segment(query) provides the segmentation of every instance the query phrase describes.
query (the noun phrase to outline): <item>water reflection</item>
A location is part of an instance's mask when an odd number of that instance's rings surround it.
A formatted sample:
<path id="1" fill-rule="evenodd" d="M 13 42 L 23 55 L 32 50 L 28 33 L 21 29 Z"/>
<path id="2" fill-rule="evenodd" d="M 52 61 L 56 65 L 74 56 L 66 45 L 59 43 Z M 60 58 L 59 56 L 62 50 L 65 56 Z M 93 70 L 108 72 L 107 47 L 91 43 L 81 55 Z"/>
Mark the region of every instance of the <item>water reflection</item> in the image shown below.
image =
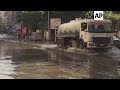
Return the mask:
<path id="1" fill-rule="evenodd" d="M 48 56 L 46 55 L 48 55 L 46 51 L 37 50 L 32 48 L 32 47 L 26 45 L 26 46 L 19 43 L 18 44 L 16 43 L 11 43 L 1 42 L 0 45 L 1 46 L 0 49 L 1 49 L 0 52 L 0 78 L 6 79 L 7 77 L 7 79 L 10 78 L 10 79 L 15 78 L 24 78 L 26 77 L 22 75 L 26 75 L 29 76 L 25 78 L 32 78 L 32 77 L 36 78 L 35 77 L 38 78 L 39 74 L 37 77 L 35 76 L 37 75 L 33 75 L 35 70 L 36 71 L 38 70 L 36 69 L 39 69 L 38 65 L 35 64 L 38 62 L 47 62 L 48 60 Z M 32 73 L 33 76 L 29 75 L 28 71 L 30 71 Z M 39 73 L 39 72 L 35 72 L 38 73 Z"/>
<path id="2" fill-rule="evenodd" d="M 0 48 L 0 79 L 13 79 L 13 77 L 9 75 L 14 75 L 15 74 L 14 69 L 15 71 L 16 64 L 15 66 L 13 61 L 12 63 L 12 56 L 9 55 L 8 57 L 8 55 L 9 51 L 7 47 L 6 48 L 7 44 L 5 44 L 1 43 Z"/>
<path id="3" fill-rule="evenodd" d="M 12 78 L 14 77 L 9 75 L 13 75 L 16 73 L 14 71 L 16 66 L 12 60 L 11 50 L 10 50 L 8 46 L 10 44 L 8 43 L 0 43 L 0 79 L 14 79 Z"/>
<path id="4" fill-rule="evenodd" d="M 111 53 L 111 51 L 108 53 L 88 53 L 86 54 L 82 53 L 66 52 L 62 50 L 45 50 L 35 49 L 34 47 L 26 45 L 23 45 L 19 43 L 10 43 L 0 42 L 0 79 L 8 78 L 11 79 L 15 78 L 16 79 L 89 79 L 87 78 L 103 79 L 115 78 L 119 77 L 118 70 L 118 60 L 120 60 L 120 50 L 119 50 L 115 48 Z"/>
<path id="5" fill-rule="evenodd" d="M 32 49 L 26 49 L 20 50 L 22 49 L 16 49 L 16 50 L 12 52 L 12 60 L 16 62 L 23 62 L 21 61 L 25 62 L 29 62 L 27 61 L 32 62 L 40 62 L 44 61 L 44 62 L 48 61 L 48 53 L 44 51 Z"/>
<path id="6" fill-rule="evenodd" d="M 70 79 L 74 78 L 76 79 L 89 78 L 89 62 L 87 58 L 86 59 L 86 54 L 81 54 L 81 55 L 73 53 L 68 53 L 63 51 L 61 52 L 57 50 L 53 51 L 49 50 L 51 51 L 47 51 L 49 52 L 51 57 L 50 58 L 50 62 L 54 63 L 63 67 L 65 69 L 62 69 L 63 72 L 70 73 L 69 75 L 63 74 L 61 77 L 63 76 L 67 78 L 68 77 L 72 78 Z"/>
<path id="7" fill-rule="evenodd" d="M 82 54 L 73 53 L 69 53 L 62 51 L 62 53 L 60 53 L 60 52 L 56 50 L 52 51 L 49 51 L 51 58 L 50 57 L 51 62 L 53 62 L 59 65 L 61 65 L 65 67 L 70 68 L 75 71 L 74 75 L 77 75 L 76 78 L 83 78 L 100 79 L 108 79 L 117 78 L 118 76 L 118 59 L 120 58 L 119 56 L 120 54 L 116 52 L 119 52 L 117 48 L 117 50 L 116 49 L 113 51 L 117 51 L 114 53 L 114 52 L 111 51 L 107 53 L 92 53 L 84 54 L 80 53 Z"/>
<path id="8" fill-rule="evenodd" d="M 116 59 L 111 57 L 108 55 L 99 54 L 95 56 L 89 56 L 90 61 L 91 59 L 90 64 L 90 77 L 94 79 L 110 79 L 118 77 L 117 76 L 117 60 Z"/>

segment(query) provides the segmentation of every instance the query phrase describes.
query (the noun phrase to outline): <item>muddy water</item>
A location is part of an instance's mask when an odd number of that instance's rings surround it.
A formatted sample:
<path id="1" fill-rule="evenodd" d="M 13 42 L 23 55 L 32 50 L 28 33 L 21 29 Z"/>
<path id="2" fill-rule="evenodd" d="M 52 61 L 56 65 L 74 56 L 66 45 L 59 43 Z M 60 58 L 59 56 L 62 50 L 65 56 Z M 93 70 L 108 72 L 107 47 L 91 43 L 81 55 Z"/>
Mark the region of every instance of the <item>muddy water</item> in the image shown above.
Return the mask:
<path id="1" fill-rule="evenodd" d="M 119 78 L 119 70 L 120 50 L 116 48 L 114 48 L 110 51 L 107 53 L 78 53 L 68 52 L 57 50 L 43 50 L 39 49 L 39 48 L 21 44 L 19 43 L 11 43 L 0 41 L 0 79 L 44 79 L 90 79 L 106 79 Z"/>

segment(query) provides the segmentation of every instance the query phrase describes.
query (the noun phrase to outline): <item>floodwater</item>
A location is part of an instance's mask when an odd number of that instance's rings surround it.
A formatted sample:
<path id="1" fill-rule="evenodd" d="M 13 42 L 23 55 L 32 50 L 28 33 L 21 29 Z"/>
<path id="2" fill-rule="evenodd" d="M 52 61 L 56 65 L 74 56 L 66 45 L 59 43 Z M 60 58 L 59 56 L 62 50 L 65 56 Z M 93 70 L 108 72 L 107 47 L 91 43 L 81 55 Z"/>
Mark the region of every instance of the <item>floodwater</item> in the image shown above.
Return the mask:
<path id="1" fill-rule="evenodd" d="M 101 53 L 77 53 L 71 51 L 73 50 L 67 51 L 61 50 L 55 49 L 57 50 L 47 49 L 48 50 L 39 48 L 27 45 L 24 45 L 20 43 L 16 43 L 0 41 L 0 79 L 119 79 L 120 77 L 119 73 L 120 59 L 120 50 L 116 48 L 114 48 L 107 53 L 99 52 Z"/>

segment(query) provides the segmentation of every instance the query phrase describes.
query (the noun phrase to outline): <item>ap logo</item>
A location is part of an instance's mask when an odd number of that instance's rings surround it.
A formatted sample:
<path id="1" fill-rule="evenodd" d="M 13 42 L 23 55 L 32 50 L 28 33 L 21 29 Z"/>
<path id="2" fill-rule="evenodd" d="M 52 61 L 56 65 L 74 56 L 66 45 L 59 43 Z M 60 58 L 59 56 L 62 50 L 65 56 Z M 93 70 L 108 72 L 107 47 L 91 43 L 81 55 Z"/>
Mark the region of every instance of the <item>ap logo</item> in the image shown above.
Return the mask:
<path id="1" fill-rule="evenodd" d="M 103 20 L 103 11 L 94 11 L 94 20 Z"/>

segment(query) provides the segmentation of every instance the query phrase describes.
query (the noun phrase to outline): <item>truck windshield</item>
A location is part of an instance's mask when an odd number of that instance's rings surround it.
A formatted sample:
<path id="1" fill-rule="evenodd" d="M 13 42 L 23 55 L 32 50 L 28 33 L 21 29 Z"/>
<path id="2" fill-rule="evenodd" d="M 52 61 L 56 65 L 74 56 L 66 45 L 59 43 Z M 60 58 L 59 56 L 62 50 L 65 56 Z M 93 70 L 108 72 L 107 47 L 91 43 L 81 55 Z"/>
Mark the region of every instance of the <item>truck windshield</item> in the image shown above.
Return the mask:
<path id="1" fill-rule="evenodd" d="M 88 31 L 92 33 L 113 33 L 112 24 L 110 23 L 93 23 L 89 24 L 89 28 Z"/>

